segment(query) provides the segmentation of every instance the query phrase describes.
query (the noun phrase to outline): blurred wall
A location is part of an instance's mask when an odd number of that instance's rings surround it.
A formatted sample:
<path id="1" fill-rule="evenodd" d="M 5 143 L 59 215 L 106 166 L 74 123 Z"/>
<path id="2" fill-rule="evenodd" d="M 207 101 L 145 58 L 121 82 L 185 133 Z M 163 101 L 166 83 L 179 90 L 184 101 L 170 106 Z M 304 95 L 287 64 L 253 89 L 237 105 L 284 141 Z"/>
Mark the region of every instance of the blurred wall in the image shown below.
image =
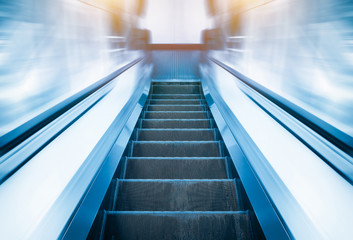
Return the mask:
<path id="1" fill-rule="evenodd" d="M 353 136 L 353 19 L 353 1 L 344 0 L 208 0 L 208 7 L 214 11 L 211 15 L 213 27 L 222 29 L 224 36 L 222 57 L 236 69 L 247 76 L 305 109 L 344 132 Z"/>
<path id="2" fill-rule="evenodd" d="M 128 0 L 14 0 L 0 2 L 0 136 L 65 98 L 84 88 L 103 77 L 134 56 L 126 53 L 126 36 L 131 28 L 138 24 L 138 18 L 135 12 L 140 1 Z"/>

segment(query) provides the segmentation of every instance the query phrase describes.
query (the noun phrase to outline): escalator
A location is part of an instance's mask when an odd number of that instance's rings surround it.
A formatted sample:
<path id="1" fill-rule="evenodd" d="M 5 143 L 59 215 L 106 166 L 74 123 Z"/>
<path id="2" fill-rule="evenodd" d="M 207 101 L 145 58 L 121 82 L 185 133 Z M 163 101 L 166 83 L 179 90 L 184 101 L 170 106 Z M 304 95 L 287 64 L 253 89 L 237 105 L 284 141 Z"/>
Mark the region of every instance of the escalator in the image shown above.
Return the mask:
<path id="1" fill-rule="evenodd" d="M 88 239 L 263 239 L 264 237 L 230 157 L 202 93 L 202 87 L 199 81 L 188 81 L 170 82 L 156 81 L 152 83 L 150 94 L 121 160 L 89 234 Z"/>

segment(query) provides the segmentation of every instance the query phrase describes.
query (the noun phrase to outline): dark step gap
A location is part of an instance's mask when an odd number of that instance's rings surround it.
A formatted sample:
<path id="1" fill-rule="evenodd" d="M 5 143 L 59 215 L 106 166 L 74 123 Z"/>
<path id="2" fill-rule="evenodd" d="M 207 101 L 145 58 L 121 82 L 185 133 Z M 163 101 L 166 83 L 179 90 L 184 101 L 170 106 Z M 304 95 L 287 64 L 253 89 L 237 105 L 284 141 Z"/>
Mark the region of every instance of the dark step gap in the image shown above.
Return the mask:
<path id="1" fill-rule="evenodd" d="M 225 158 L 145 158 L 127 158 L 125 179 L 130 179 L 227 179 L 227 171 L 225 162 Z"/>
<path id="2" fill-rule="evenodd" d="M 172 129 L 177 128 L 175 129 L 186 128 L 196 128 L 201 129 L 208 128 L 212 128 L 212 125 L 214 125 L 213 120 L 203 119 L 180 119 L 176 120 L 170 119 L 142 119 L 141 122 L 141 127 L 144 128 L 165 128 Z"/>
<path id="3" fill-rule="evenodd" d="M 116 211 L 234 211 L 239 210 L 236 188 L 234 180 L 119 180 L 117 199 L 115 206 L 116 206 Z"/>
<path id="4" fill-rule="evenodd" d="M 205 107 L 202 105 L 158 105 L 154 104 L 156 105 L 147 105 L 146 108 L 147 111 L 205 111 Z"/>
<path id="5" fill-rule="evenodd" d="M 244 240 L 253 239 L 251 229 L 249 215 L 247 211 L 240 211 L 238 212 L 106 212 L 105 221 L 104 235 L 103 239 L 117 239 L 121 240 L 140 239 L 157 239 L 161 240 L 184 239 L 202 240 L 206 239 L 219 240 L 235 240 L 233 239 Z"/>
<path id="6" fill-rule="evenodd" d="M 208 117 L 208 112 L 204 111 L 145 111 L 144 115 L 145 119 L 207 119 Z"/>
<path id="7" fill-rule="evenodd" d="M 135 157 L 220 157 L 220 143 L 217 141 L 201 141 L 197 142 L 183 141 L 179 142 L 175 141 L 173 142 L 169 141 L 163 142 L 141 141 L 132 142 L 132 156 Z"/>
<path id="8" fill-rule="evenodd" d="M 215 131 L 212 129 L 138 129 L 137 132 L 137 140 L 140 141 L 212 141 L 216 140 L 215 137 Z"/>

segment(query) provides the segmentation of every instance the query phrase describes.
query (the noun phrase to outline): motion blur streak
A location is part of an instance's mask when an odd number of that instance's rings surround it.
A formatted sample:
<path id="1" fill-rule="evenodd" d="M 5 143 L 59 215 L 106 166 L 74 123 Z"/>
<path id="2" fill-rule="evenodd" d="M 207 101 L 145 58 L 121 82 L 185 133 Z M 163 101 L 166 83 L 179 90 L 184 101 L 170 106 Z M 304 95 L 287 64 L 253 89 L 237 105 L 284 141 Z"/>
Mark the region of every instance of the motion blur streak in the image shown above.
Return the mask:
<path id="1" fill-rule="evenodd" d="M 133 54 L 125 54 L 125 48 L 126 43 L 125 36 L 129 25 L 125 22 L 134 1 L 122 5 L 122 1 L 58 0 L 18 0 L 8 1 L 0 1 L 0 70 L 1 74 L 0 83 L 0 136 L 22 124 L 57 103 L 88 86 L 114 70 L 124 61 L 133 58 Z"/>
<path id="2" fill-rule="evenodd" d="M 213 17 L 213 27 L 222 29 L 223 46 L 226 50 L 223 56 L 235 69 L 309 112 L 349 135 L 353 137 L 353 80 L 352 76 L 353 62 L 353 1 L 341 0 L 254 0 L 250 1 L 240 0 L 221 0 L 215 1 L 209 0 L 209 9 Z"/>
<path id="3" fill-rule="evenodd" d="M 219 39 L 216 45 L 225 51 L 210 54 L 214 56 L 222 55 L 222 61 L 230 64 L 233 68 L 347 134 L 353 137 L 353 83 L 352 79 L 353 51 L 353 4 L 347 0 L 204 0 L 183 1 L 169 0 L 130 1 L 114 0 L 55 0 L 51 1 L 39 0 L 22 0 L 6 1 L 2 0 L 0 4 L 0 136 L 14 129 L 50 107 L 108 74 L 124 61 L 135 56 L 125 53 L 129 29 L 145 27 L 152 30 L 152 43 L 200 43 L 200 31 L 204 28 L 218 29 L 215 34 Z"/>

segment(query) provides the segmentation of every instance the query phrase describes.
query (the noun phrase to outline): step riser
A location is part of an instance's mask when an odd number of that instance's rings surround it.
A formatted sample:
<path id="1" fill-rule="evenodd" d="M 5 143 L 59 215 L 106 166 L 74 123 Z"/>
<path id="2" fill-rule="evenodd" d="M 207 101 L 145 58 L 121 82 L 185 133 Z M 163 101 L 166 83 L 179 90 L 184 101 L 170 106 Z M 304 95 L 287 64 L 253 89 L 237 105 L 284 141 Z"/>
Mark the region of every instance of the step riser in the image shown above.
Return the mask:
<path id="1" fill-rule="evenodd" d="M 215 139 L 215 132 L 212 130 L 139 130 L 138 133 L 138 141 L 214 141 Z"/>
<path id="2" fill-rule="evenodd" d="M 128 179 L 226 179 L 227 177 L 225 163 L 225 159 L 145 159 L 128 159 L 127 161 L 126 174 L 125 178 Z"/>
<path id="3" fill-rule="evenodd" d="M 176 142 L 172 143 L 168 142 L 157 143 L 145 142 L 134 142 L 133 147 L 133 157 L 220 157 L 219 150 L 219 144 L 216 142 L 205 142 L 207 143 L 202 142 L 190 143 L 182 142 L 180 143 Z"/>
<path id="4" fill-rule="evenodd" d="M 148 105 L 146 108 L 147 111 L 205 111 L 205 108 L 201 105 L 195 105 L 197 106 L 191 105 Z"/>
<path id="5" fill-rule="evenodd" d="M 182 121 L 178 120 L 142 120 L 142 125 L 141 123 L 142 128 L 163 129 L 163 128 L 176 129 L 180 129 L 195 128 L 200 129 L 211 128 L 211 125 L 210 120 L 195 120 L 197 121 L 191 120 Z"/>
<path id="6" fill-rule="evenodd" d="M 194 85 L 154 85 L 152 88 L 152 93 L 155 94 L 200 94 L 200 86 Z"/>
<path id="7" fill-rule="evenodd" d="M 216 240 L 233 239 L 244 240 L 251 239 L 251 233 L 248 214 L 246 213 L 224 214 L 206 214 L 198 213 L 194 214 L 190 213 L 166 214 L 161 213 L 141 214 L 126 214 L 117 212 L 117 213 L 108 214 L 106 223 L 104 239 L 117 239 L 121 240 L 140 239 L 187 239 L 200 240 L 209 239 Z"/>
<path id="8" fill-rule="evenodd" d="M 156 112 L 158 111 L 151 111 L 153 112 L 146 111 L 144 114 L 145 119 L 206 119 L 208 118 L 207 113 L 207 112 L 200 111 L 194 112 L 184 112 L 172 111 L 168 112 L 166 111 L 162 111 Z"/>

